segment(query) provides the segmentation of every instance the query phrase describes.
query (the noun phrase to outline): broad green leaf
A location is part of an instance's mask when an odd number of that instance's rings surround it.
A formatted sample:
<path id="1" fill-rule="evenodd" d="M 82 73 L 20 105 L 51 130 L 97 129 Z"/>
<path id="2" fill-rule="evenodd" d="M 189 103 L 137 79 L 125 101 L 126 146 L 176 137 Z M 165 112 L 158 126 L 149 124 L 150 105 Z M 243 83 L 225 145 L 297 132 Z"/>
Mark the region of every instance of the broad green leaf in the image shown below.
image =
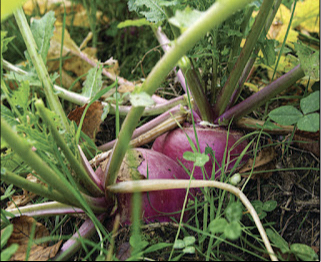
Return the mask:
<path id="1" fill-rule="evenodd" d="M 181 249 L 185 247 L 185 242 L 183 240 L 179 239 L 177 239 L 174 243 L 173 248 L 176 249 Z"/>
<path id="2" fill-rule="evenodd" d="M 82 93 L 84 96 L 90 99 L 94 97 L 100 90 L 102 86 L 102 65 L 89 69 L 87 77 L 83 85 L 84 85 Z"/>
<path id="3" fill-rule="evenodd" d="M 312 79 L 315 80 L 319 80 L 320 74 L 320 68 L 319 51 L 317 51 L 303 44 L 295 43 L 294 44 L 295 48 L 300 61 L 301 67 L 303 70 L 306 76 L 308 76 Z"/>
<path id="4" fill-rule="evenodd" d="M 264 203 L 262 207 L 263 210 L 269 212 L 273 211 L 277 206 L 277 201 L 273 200 L 271 200 L 264 202 Z"/>
<path id="5" fill-rule="evenodd" d="M 184 11 L 177 10 L 174 17 L 171 17 L 169 20 L 170 23 L 179 28 L 180 28 L 181 32 L 183 32 L 197 20 L 199 19 L 204 12 L 198 11 L 199 10 L 194 10 L 189 7 L 186 7 Z"/>
<path id="6" fill-rule="evenodd" d="M 319 259 L 317 255 L 313 249 L 305 244 L 295 243 L 290 246 L 291 251 L 302 260 L 305 261 L 318 261 Z"/>
<path id="7" fill-rule="evenodd" d="M 289 250 L 288 243 L 276 232 L 275 232 L 269 228 L 265 230 L 268 237 L 274 245 L 278 247 L 281 251 L 283 253 L 289 252 Z"/>
<path id="8" fill-rule="evenodd" d="M 186 236 L 188 237 L 184 237 L 183 242 L 184 240 L 185 246 L 193 245 L 194 244 L 196 240 L 195 237 L 191 236 Z"/>
<path id="9" fill-rule="evenodd" d="M 320 117 L 319 113 L 313 113 L 304 116 L 298 121 L 297 125 L 298 129 L 305 131 L 312 132 L 316 132 L 319 130 L 320 124 Z"/>
<path id="10" fill-rule="evenodd" d="M 150 22 L 145 19 L 147 18 L 141 18 L 143 19 L 131 20 L 126 20 L 122 22 L 120 22 L 117 26 L 117 28 L 123 28 L 127 27 L 132 26 L 138 27 L 146 25 L 148 26 L 152 24 Z"/>
<path id="11" fill-rule="evenodd" d="M 292 106 L 282 106 L 273 110 L 269 113 L 269 116 L 271 119 L 279 124 L 284 125 L 291 125 L 297 123 L 302 116 L 303 116 L 301 112 L 297 109 Z"/>
<path id="12" fill-rule="evenodd" d="M 174 6 L 178 4 L 180 2 L 176 1 L 172 1 L 156 0 L 151 1 L 149 0 L 129 0 L 128 3 L 128 7 L 129 11 L 134 11 L 145 16 L 147 20 L 156 23 L 160 22 L 166 19 L 166 14 L 162 7 L 163 6 Z"/>
<path id="13" fill-rule="evenodd" d="M 0 259 L 2 261 L 9 261 L 12 255 L 18 250 L 19 246 L 18 244 L 13 244 L 11 245 L 5 249 L 3 250 L 1 250 Z"/>
<path id="14" fill-rule="evenodd" d="M 228 223 L 226 219 L 222 218 L 217 218 L 210 222 L 208 228 L 213 234 L 218 233 L 223 233 L 225 229 L 228 225 Z"/>
<path id="15" fill-rule="evenodd" d="M 224 231 L 224 235 L 229 239 L 232 240 L 236 240 L 241 236 L 242 230 L 240 225 L 238 221 L 233 221 L 226 227 Z"/>
<path id="16" fill-rule="evenodd" d="M 194 254 L 195 252 L 195 247 L 193 246 L 189 246 L 185 248 L 181 251 L 185 254 Z"/>
<path id="17" fill-rule="evenodd" d="M 304 115 L 318 110 L 320 109 L 320 93 L 321 92 L 317 91 L 310 94 L 310 95 L 306 97 L 301 99 L 300 103 L 300 107 Z"/>
<path id="18" fill-rule="evenodd" d="M 209 156 L 207 154 L 203 153 L 194 152 L 186 151 L 185 153 L 184 151 L 183 157 L 185 160 L 192 161 L 194 162 L 195 166 L 197 166 L 201 167 L 205 165 L 209 160 Z"/>
<path id="19" fill-rule="evenodd" d="M 149 95 L 145 92 L 142 92 L 138 93 L 134 93 L 130 94 L 130 100 L 131 104 L 135 107 L 144 106 L 144 107 L 149 106 L 151 106 L 155 104 L 154 100 L 152 99 L 150 95 Z"/>
<path id="20" fill-rule="evenodd" d="M 237 221 L 237 222 L 241 220 L 242 216 L 242 204 L 239 202 L 236 202 L 229 204 L 225 210 L 225 215 L 228 221 L 230 222 Z"/>
<path id="21" fill-rule="evenodd" d="M 38 48 L 38 52 L 41 56 L 45 64 L 47 60 L 47 56 L 50 44 L 50 40 L 53 35 L 54 29 L 55 16 L 53 11 L 49 11 L 49 12 L 45 14 L 42 18 L 38 20 L 36 19 L 32 21 L 30 28 Z"/>

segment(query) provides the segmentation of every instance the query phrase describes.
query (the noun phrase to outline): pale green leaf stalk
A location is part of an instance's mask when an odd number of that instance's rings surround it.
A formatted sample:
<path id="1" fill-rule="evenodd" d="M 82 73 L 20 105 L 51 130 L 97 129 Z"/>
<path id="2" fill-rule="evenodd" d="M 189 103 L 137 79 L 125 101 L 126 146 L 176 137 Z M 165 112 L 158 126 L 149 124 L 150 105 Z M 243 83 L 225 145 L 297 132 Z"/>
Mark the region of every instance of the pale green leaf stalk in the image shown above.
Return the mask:
<path id="1" fill-rule="evenodd" d="M 19 28 L 23 37 L 25 44 L 26 44 L 29 55 L 40 79 L 43 84 L 45 94 L 49 104 L 50 108 L 57 113 L 60 117 L 60 119 L 64 128 L 68 133 L 70 130 L 68 120 L 63 109 L 58 97 L 53 90 L 53 85 L 51 81 L 47 70 L 43 60 L 40 53 L 38 52 L 38 48 L 35 41 L 23 11 L 21 7 L 16 10 L 14 14 Z"/>
<path id="2" fill-rule="evenodd" d="M 210 30 L 221 23 L 235 12 L 251 2 L 251 0 L 221 0 L 216 2 L 191 26 L 174 42 L 173 46 L 162 58 L 155 66 L 148 76 L 142 87 L 142 91 L 152 95 L 179 60 L 190 49 Z M 115 145 L 107 166 L 105 176 L 105 187 L 106 187 L 115 183 L 120 166 L 127 150 L 128 145 L 134 130 L 144 110 L 144 107 L 133 107 L 128 114 L 124 122 Z"/>

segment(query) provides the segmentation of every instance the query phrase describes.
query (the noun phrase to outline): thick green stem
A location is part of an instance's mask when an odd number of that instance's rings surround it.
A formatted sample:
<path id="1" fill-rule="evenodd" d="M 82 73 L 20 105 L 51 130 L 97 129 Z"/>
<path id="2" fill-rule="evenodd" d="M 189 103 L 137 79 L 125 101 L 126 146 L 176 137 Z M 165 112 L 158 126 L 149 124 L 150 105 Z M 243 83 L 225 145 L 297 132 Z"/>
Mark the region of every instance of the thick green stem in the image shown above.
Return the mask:
<path id="1" fill-rule="evenodd" d="M 16 132 L 12 130 L 6 121 L 1 117 L 1 136 L 20 158 L 24 160 L 30 167 L 34 169 L 37 174 L 42 177 L 45 182 L 64 196 L 66 200 L 65 202 L 70 202 L 74 204 L 79 202 L 72 192 L 71 193 L 67 185 L 68 181 L 63 181 L 35 152 L 32 151 L 32 147 L 26 140 L 21 138 Z"/>
<path id="2" fill-rule="evenodd" d="M 173 48 L 170 49 L 155 66 L 148 76 L 142 87 L 142 90 L 151 95 L 153 94 L 168 74 L 186 52 L 190 49 L 210 30 L 214 27 L 218 25 L 239 9 L 243 8 L 247 4 L 251 2 L 251 0 L 221 0 L 215 2 L 204 14 L 175 41 Z M 105 176 L 105 187 L 115 183 L 120 166 L 125 155 L 126 154 L 127 146 L 132 136 L 134 130 L 144 110 L 144 107 L 133 107 L 127 116 L 123 124 L 122 129 L 117 140 L 111 157 L 110 157 Z"/>
<path id="3" fill-rule="evenodd" d="M 231 98 L 236 88 L 241 75 L 246 64 L 250 57 L 260 35 L 263 29 L 274 2 L 270 0 L 264 0 L 261 6 L 259 14 L 257 16 L 250 33 L 247 38 L 244 46 L 233 69 L 220 94 L 215 105 L 214 110 L 214 114 L 215 118 L 219 116 L 224 112 L 231 102 Z"/>
<path id="4" fill-rule="evenodd" d="M 9 184 L 13 184 L 14 185 L 41 196 L 52 200 L 55 200 L 62 203 L 67 204 L 76 204 L 69 201 L 65 198 L 63 194 L 55 190 L 49 190 L 48 187 L 34 182 L 32 182 L 18 175 L 7 170 L 5 170 L 5 172 L 1 174 L 1 179 L 5 182 Z"/>
<path id="5" fill-rule="evenodd" d="M 50 108 L 57 113 L 60 117 L 62 124 L 64 128 L 68 132 L 70 131 L 69 124 L 67 118 L 60 102 L 58 98 L 54 93 L 53 89 L 53 85 L 50 79 L 48 72 L 42 59 L 40 54 L 37 52 L 38 48 L 36 44 L 29 26 L 23 11 L 21 7 L 19 7 L 14 14 L 19 28 L 25 43 L 33 64 L 37 72 L 39 78 L 43 84 L 45 94 L 49 104 Z"/>
<path id="6" fill-rule="evenodd" d="M 91 195 L 95 197 L 102 196 L 104 193 L 100 189 L 90 178 L 82 165 L 81 161 L 79 161 L 71 151 L 67 144 L 65 142 L 63 138 L 59 133 L 57 129 L 53 123 L 53 120 L 49 116 L 43 103 L 42 100 L 38 100 L 34 103 L 40 115 L 43 120 L 47 125 L 51 132 L 58 146 L 62 149 L 72 168 L 76 174 L 75 180 L 78 184 L 80 189 L 84 188 L 87 190 L 82 190 L 85 194 L 89 191 Z"/>

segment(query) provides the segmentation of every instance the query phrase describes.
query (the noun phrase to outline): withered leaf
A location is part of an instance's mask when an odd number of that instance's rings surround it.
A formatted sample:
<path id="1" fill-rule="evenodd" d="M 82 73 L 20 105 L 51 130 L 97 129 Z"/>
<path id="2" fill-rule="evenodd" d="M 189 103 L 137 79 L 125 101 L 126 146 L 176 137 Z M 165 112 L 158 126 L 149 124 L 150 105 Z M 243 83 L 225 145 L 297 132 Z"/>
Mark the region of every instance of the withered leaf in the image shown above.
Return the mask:
<path id="1" fill-rule="evenodd" d="M 98 101 L 97 101 L 92 104 L 89 107 L 85 116 L 84 121 L 82 127 L 82 131 L 88 136 L 92 139 L 94 139 L 96 134 L 99 132 L 100 124 L 102 123 L 101 116 L 103 113 L 103 105 Z M 78 107 L 72 111 L 68 114 L 68 118 L 72 121 L 75 121 L 78 127 L 82 115 L 87 104 L 83 105 L 85 106 L 79 107 Z"/>
<path id="2" fill-rule="evenodd" d="M 47 260 L 54 257 L 58 251 L 63 240 L 61 240 L 53 246 L 48 246 L 48 242 L 42 243 L 38 240 L 42 238 L 50 235 L 49 232 L 45 226 L 35 220 L 34 218 L 26 216 L 20 216 L 12 219 L 12 223 L 14 227 L 13 232 L 8 241 L 7 244 L 9 246 L 14 243 L 19 245 L 17 252 L 11 257 L 11 261 L 24 261 L 26 258 L 27 250 L 31 232 L 33 226 L 35 223 L 35 229 L 34 236 L 30 250 L 29 256 L 29 260 L 34 261 L 42 261 Z"/>
<path id="3" fill-rule="evenodd" d="M 270 169 L 272 169 L 274 165 L 272 162 L 275 158 L 277 155 L 274 148 L 272 147 L 266 147 L 259 152 L 256 158 L 254 166 L 254 171 L 272 170 Z M 251 171 L 253 164 L 254 159 L 250 158 L 248 161 L 240 170 L 239 173 L 243 173 Z M 253 173 L 251 177 L 251 179 L 255 179 L 260 178 L 266 179 L 272 175 L 272 173 L 267 171 L 268 172 L 262 173 Z M 247 177 L 249 175 L 242 175 L 243 177 Z"/>

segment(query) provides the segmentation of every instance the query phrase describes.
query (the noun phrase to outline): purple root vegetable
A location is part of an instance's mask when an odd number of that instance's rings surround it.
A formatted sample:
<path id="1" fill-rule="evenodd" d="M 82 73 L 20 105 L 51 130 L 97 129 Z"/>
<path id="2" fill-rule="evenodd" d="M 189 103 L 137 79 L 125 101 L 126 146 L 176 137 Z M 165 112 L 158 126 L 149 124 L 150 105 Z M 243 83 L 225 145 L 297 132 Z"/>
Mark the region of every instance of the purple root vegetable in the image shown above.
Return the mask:
<path id="1" fill-rule="evenodd" d="M 149 149 L 135 148 L 128 151 L 120 168 L 117 182 L 141 179 L 189 179 L 190 177 L 180 165 L 165 155 Z M 179 189 L 175 190 L 168 190 L 154 191 L 146 193 L 142 193 L 142 218 L 146 223 L 155 222 L 167 222 L 174 221 L 170 218 L 172 217 L 179 221 L 184 203 L 186 193 L 186 189 Z M 132 205 L 131 200 L 131 194 L 117 194 L 118 212 L 121 216 L 120 220 L 123 225 L 130 224 L 131 210 Z M 184 222 L 188 217 L 188 213 L 187 210 L 184 214 Z M 188 198 L 192 198 L 192 190 L 190 190 Z"/>
<path id="2" fill-rule="evenodd" d="M 197 146 L 193 127 L 189 126 L 182 129 L 178 128 L 168 132 L 162 135 L 155 140 L 151 149 L 164 154 L 176 161 L 179 160 L 187 168 L 192 172 L 194 162 L 186 160 L 183 157 L 184 152 L 189 151 L 193 151 L 186 136 L 186 133 L 191 139 L 197 149 Z M 222 163 L 226 145 L 227 137 L 227 130 L 218 127 L 214 128 L 210 127 L 196 126 L 197 135 L 200 147 L 200 152 L 204 154 L 206 146 L 212 148 L 214 154 L 217 162 L 215 162 L 215 177 L 218 178 L 221 172 L 219 170 Z M 242 137 L 242 134 L 236 131 L 231 131 L 230 129 L 228 140 L 227 152 L 225 164 L 225 170 L 231 169 L 234 165 L 237 159 L 247 145 L 247 141 L 243 141 L 231 150 L 232 146 Z M 210 157 L 210 159 L 204 166 L 204 167 L 208 180 L 211 176 L 213 167 L 214 159 Z M 200 167 L 196 166 L 193 175 L 195 179 L 203 179 L 203 174 Z M 247 160 L 248 156 L 246 154 L 242 159 L 241 163 Z"/>

